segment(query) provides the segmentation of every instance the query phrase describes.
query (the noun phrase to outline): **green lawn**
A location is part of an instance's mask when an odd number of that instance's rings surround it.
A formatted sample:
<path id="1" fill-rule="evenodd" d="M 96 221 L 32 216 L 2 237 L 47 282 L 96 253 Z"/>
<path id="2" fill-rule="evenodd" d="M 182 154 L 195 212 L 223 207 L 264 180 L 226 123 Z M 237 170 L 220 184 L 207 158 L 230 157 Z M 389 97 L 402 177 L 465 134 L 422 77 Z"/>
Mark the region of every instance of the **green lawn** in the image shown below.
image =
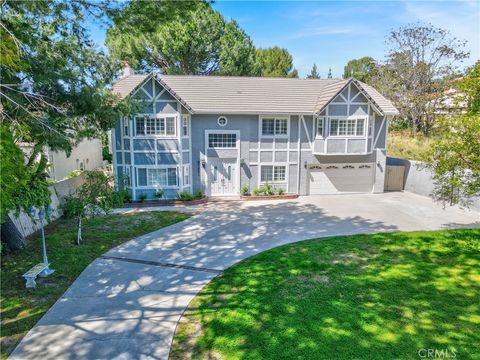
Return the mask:
<path id="1" fill-rule="evenodd" d="M 436 349 L 459 359 L 478 359 L 480 338 L 480 230 L 454 230 L 447 231 L 345 236 L 306 241 L 276 248 L 248 259 L 225 271 L 223 275 L 215 279 L 194 299 L 177 329 L 171 358 L 257 359 L 419 359 L 419 349 Z"/>
<path id="2" fill-rule="evenodd" d="M 46 237 L 49 260 L 56 271 L 50 277 L 43 279 L 38 279 L 36 289 L 26 289 L 21 275 L 32 266 L 41 261 L 41 239 L 38 237 L 30 241 L 26 249 L 21 252 L 9 254 L 2 257 L 1 270 L 1 358 L 5 359 L 21 339 L 64 292 L 88 264 L 111 248 L 128 240 L 138 236 L 186 219 L 191 215 L 177 212 L 144 212 L 135 214 L 111 215 L 85 220 L 83 228 L 83 243 L 79 246 L 75 245 L 76 231 L 74 220 L 60 220 L 46 227 Z"/>

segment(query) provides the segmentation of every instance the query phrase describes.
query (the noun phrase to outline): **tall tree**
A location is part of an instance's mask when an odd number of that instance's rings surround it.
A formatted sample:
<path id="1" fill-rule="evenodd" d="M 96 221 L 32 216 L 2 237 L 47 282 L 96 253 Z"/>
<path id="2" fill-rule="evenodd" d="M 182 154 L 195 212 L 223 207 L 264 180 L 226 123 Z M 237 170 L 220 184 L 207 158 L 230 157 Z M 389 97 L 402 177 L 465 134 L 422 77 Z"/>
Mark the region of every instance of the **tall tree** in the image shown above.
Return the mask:
<path id="1" fill-rule="evenodd" d="M 433 126 L 435 103 L 441 96 L 446 86 L 446 80 L 457 72 L 459 64 L 470 55 L 464 49 L 467 41 L 461 41 L 453 37 L 445 30 L 429 25 L 418 25 L 401 28 L 390 33 L 388 40 L 390 47 L 387 54 L 387 61 L 385 65 L 381 66 L 372 81 L 380 91 L 392 99 L 400 112 L 400 116 L 410 121 L 417 131 L 422 131 L 427 135 Z"/>
<path id="2" fill-rule="evenodd" d="M 42 206 L 45 199 L 46 190 L 45 173 L 47 161 L 42 149 L 47 145 L 54 150 L 64 150 L 68 153 L 75 142 L 85 136 L 94 136 L 104 129 L 110 129 L 117 118 L 121 104 L 115 103 L 115 99 L 104 86 L 112 79 L 116 69 L 105 54 L 96 47 L 89 37 L 85 24 L 88 17 L 102 18 L 109 9 L 105 4 L 80 0 L 65 2 L 58 0 L 48 0 L 40 2 L 16 1 L 3 1 L 0 22 L 0 48 L 2 55 L 0 92 L 2 124 L 7 127 L 8 132 L 16 145 L 19 141 L 34 144 L 32 154 L 16 166 L 25 167 L 24 172 L 30 175 L 24 186 L 20 183 L 16 191 L 24 197 L 16 196 L 10 200 L 17 204 Z M 2 192 L 9 186 L 2 181 Z"/>
<path id="3" fill-rule="evenodd" d="M 293 68 L 293 59 L 288 50 L 277 47 L 263 49 L 259 47 L 256 51 L 256 62 L 258 70 L 261 76 L 270 77 L 287 77 L 298 78 L 298 71 Z"/>
<path id="4" fill-rule="evenodd" d="M 362 58 L 350 60 L 344 68 L 344 72 L 343 77 L 345 79 L 352 77 L 363 82 L 369 83 L 372 76 L 376 68 L 376 64 L 375 60 L 371 57 L 362 57 Z"/>
<path id="5" fill-rule="evenodd" d="M 458 88 L 466 94 L 468 113 L 441 117 L 437 121 L 437 127 L 439 134 L 435 139 L 429 154 L 429 166 L 432 170 L 435 187 L 433 194 L 436 199 L 444 203 L 468 205 L 473 197 L 480 196 L 480 109 L 479 105 L 480 97 L 480 61 L 474 66 L 467 70 L 467 74 L 459 83 Z"/>
<path id="6" fill-rule="evenodd" d="M 158 69 L 167 74 L 200 74 L 205 75 L 218 73 L 228 75 L 249 75 L 255 73 L 254 60 L 255 50 L 250 39 L 235 21 L 226 22 L 220 13 L 212 9 L 208 3 L 194 2 L 145 1 L 133 0 L 115 14 L 113 20 L 113 25 L 107 31 L 106 43 L 113 57 L 119 60 L 126 60 L 134 68 L 148 71 Z M 147 24 L 138 26 L 135 24 Z"/>
<path id="7" fill-rule="evenodd" d="M 313 66 L 309 75 L 307 75 L 307 78 L 310 79 L 320 79 L 320 74 L 318 72 L 316 64 L 313 64 Z"/>

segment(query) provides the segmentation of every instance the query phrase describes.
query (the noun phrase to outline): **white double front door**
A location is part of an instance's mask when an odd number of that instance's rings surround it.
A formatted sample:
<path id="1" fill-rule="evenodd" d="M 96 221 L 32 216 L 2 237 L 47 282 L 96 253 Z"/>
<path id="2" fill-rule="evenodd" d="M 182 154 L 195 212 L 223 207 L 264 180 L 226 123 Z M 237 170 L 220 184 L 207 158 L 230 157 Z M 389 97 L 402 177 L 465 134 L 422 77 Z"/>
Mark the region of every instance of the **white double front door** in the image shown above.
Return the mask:
<path id="1" fill-rule="evenodd" d="M 238 195 L 238 189 L 236 189 L 237 170 L 236 163 L 236 159 L 213 159 L 211 158 L 207 160 L 209 164 L 208 169 L 208 181 L 210 189 L 210 196 L 215 196 Z"/>

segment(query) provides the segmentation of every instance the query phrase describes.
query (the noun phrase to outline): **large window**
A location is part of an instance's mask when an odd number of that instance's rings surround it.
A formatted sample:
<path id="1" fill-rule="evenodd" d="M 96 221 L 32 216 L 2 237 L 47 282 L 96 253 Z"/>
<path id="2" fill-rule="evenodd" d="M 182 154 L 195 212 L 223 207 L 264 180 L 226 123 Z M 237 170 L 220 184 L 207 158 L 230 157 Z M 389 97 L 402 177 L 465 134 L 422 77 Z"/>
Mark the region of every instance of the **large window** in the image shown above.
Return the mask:
<path id="1" fill-rule="evenodd" d="M 236 148 L 237 134 L 233 133 L 210 133 L 208 136 L 208 147 L 211 148 Z"/>
<path id="2" fill-rule="evenodd" d="M 261 168 L 261 177 L 260 181 L 263 182 L 282 182 L 286 180 L 286 166 L 280 165 L 262 165 Z"/>
<path id="3" fill-rule="evenodd" d="M 330 118 L 330 136 L 364 136 L 365 130 L 365 119 L 344 119 Z"/>
<path id="4" fill-rule="evenodd" d="M 175 187 L 178 184 L 177 179 L 177 167 L 169 167 L 167 168 L 138 168 L 138 186 L 152 187 L 167 186 Z"/>
<path id="5" fill-rule="evenodd" d="M 288 131 L 288 118 L 262 118 L 261 129 L 262 136 L 283 136 L 287 135 Z"/>
<path id="6" fill-rule="evenodd" d="M 160 117 L 152 118 L 154 117 L 141 116 L 143 117 L 135 117 L 135 126 L 136 136 L 148 136 L 152 135 L 159 136 L 176 136 L 176 128 L 175 123 L 176 118 L 172 116 Z"/>

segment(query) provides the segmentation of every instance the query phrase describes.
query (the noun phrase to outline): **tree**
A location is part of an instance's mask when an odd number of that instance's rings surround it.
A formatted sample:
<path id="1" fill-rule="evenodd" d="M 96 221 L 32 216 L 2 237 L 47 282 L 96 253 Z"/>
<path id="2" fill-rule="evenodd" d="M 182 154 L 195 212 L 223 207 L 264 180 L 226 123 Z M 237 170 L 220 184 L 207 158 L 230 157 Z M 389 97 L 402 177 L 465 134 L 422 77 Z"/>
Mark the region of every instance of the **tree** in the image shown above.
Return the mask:
<path id="1" fill-rule="evenodd" d="M 327 77 L 328 79 L 332 79 L 333 78 L 332 73 L 332 71 L 330 67 L 328 73 Z"/>
<path id="2" fill-rule="evenodd" d="M 369 83 L 372 76 L 376 69 L 376 64 L 375 60 L 371 57 L 362 57 L 362 58 L 350 60 L 344 68 L 344 72 L 343 77 L 345 79 L 352 77 L 363 82 Z"/>
<path id="3" fill-rule="evenodd" d="M 9 207 L 22 207 L 28 211 L 27 204 L 43 202 L 46 198 L 47 159 L 43 151 L 45 146 L 58 150 L 70 151 L 75 142 L 86 136 L 97 136 L 100 131 L 110 129 L 118 118 L 123 103 L 115 102 L 115 98 L 106 88 L 117 68 L 102 51 L 98 50 L 90 39 L 85 24 L 86 17 L 101 18 L 109 8 L 104 3 L 79 0 L 66 2 L 54 0 L 48 0 L 43 2 L 3 1 L 0 22 L 0 49 L 2 53 L 0 93 L 2 121 L 16 146 L 20 142 L 27 142 L 33 144 L 33 150 L 29 157 L 16 163 L 18 167 L 24 166 L 24 171 L 29 177 L 19 196 L 15 196 L 6 202 Z"/>
<path id="4" fill-rule="evenodd" d="M 259 47 L 256 51 L 256 64 L 260 75 L 266 77 L 290 77 L 294 78 L 298 77 L 298 71 L 293 68 L 293 59 L 288 50 L 277 47 L 263 49 Z"/>
<path id="5" fill-rule="evenodd" d="M 400 116 L 409 120 L 414 128 L 428 135 L 433 125 L 435 104 L 439 99 L 445 89 L 447 80 L 458 70 L 458 65 L 470 54 L 464 50 L 466 42 L 453 37 L 445 30 L 429 25 L 418 24 L 409 27 L 405 27 L 391 32 L 387 40 L 390 45 L 387 55 L 387 62 L 378 68 L 378 73 L 372 81 L 379 91 L 383 93 L 393 101 L 400 112 Z"/>
<path id="6" fill-rule="evenodd" d="M 254 61 L 255 49 L 250 39 L 235 21 L 226 22 L 220 13 L 212 9 L 209 4 L 202 2 L 171 2 L 167 1 L 149 2 L 135 0 L 129 3 L 113 17 L 113 26 L 108 29 L 106 43 L 113 57 L 118 60 L 126 61 L 136 69 L 145 70 L 160 70 L 167 74 L 199 74 L 250 75 L 255 73 Z M 136 24 L 148 24 L 145 26 L 136 26 Z"/>
<path id="7" fill-rule="evenodd" d="M 320 74 L 318 72 L 316 64 L 313 64 L 313 66 L 310 73 L 307 77 L 309 79 L 320 79 Z"/>
<path id="8" fill-rule="evenodd" d="M 219 53 L 219 69 L 218 74 L 232 76 L 248 76 L 257 75 L 255 64 L 255 48 L 249 36 L 241 29 L 236 21 L 231 21 L 225 25 L 224 33 L 220 40 Z"/>
<path id="9" fill-rule="evenodd" d="M 77 220 L 77 234 L 76 243 L 80 246 L 82 239 L 82 221 L 85 216 L 95 216 L 108 213 L 115 204 L 116 197 L 113 185 L 113 177 L 108 175 L 101 171 L 88 171 L 86 174 L 85 182 L 79 187 L 75 193 L 66 197 L 62 207 L 63 212 L 65 217 L 75 217 Z"/>
<path id="10" fill-rule="evenodd" d="M 480 61 L 474 66 L 467 70 L 467 75 L 458 83 L 458 88 L 466 95 L 468 108 L 467 113 L 442 117 L 437 120 L 439 136 L 436 137 L 429 154 L 430 161 L 428 166 L 432 169 L 435 186 L 433 196 L 444 203 L 468 205 L 472 197 L 480 196 L 480 110 L 479 106 L 480 82 Z"/>

